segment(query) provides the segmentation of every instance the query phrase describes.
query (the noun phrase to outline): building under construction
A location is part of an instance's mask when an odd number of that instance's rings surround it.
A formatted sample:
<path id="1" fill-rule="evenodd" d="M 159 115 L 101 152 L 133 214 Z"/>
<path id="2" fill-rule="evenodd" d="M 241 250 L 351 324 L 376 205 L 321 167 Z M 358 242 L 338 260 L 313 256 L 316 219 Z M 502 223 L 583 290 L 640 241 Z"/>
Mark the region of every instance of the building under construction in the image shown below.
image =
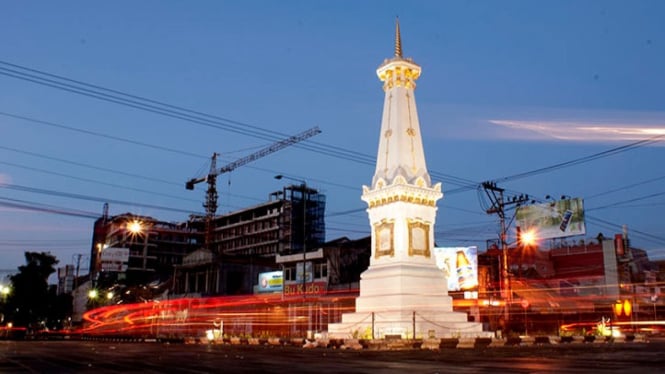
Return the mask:
<path id="1" fill-rule="evenodd" d="M 271 193 L 269 201 L 258 205 L 215 217 L 211 222 L 212 232 L 209 243 L 184 259 L 181 265 L 175 267 L 174 275 L 173 292 L 177 295 L 232 295 L 253 293 L 259 274 L 268 271 L 281 270 L 281 265 L 275 262 L 276 255 L 302 253 L 320 248 L 325 241 L 325 196 L 304 185 L 288 185 L 281 191 Z M 190 225 L 204 231 L 206 227 L 206 217 L 198 216 L 191 219 Z"/>

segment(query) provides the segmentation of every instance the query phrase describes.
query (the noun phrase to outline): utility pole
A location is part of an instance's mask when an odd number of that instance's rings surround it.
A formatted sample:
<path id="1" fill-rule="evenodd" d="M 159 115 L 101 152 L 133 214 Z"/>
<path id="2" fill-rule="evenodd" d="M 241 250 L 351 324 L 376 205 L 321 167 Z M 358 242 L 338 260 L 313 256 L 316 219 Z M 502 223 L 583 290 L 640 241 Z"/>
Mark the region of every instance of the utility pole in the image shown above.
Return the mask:
<path id="1" fill-rule="evenodd" d="M 487 181 L 481 184 L 492 203 L 492 207 L 487 210 L 487 214 L 497 214 L 500 219 L 500 236 L 502 256 L 501 261 L 501 293 L 505 303 L 504 308 L 505 321 L 508 322 L 510 313 L 510 303 L 512 300 L 512 294 L 508 264 L 508 257 L 507 253 L 508 249 L 507 241 L 506 208 L 512 206 L 518 206 L 530 200 L 528 195 L 512 196 L 506 200 L 504 195 L 505 189 L 498 187 L 495 182 Z"/>
<path id="2" fill-rule="evenodd" d="M 78 281 L 80 266 L 81 259 L 83 255 L 84 254 L 75 254 L 74 256 L 76 259 L 75 275 L 74 276 L 73 289 L 76 289 L 78 286 Z"/>

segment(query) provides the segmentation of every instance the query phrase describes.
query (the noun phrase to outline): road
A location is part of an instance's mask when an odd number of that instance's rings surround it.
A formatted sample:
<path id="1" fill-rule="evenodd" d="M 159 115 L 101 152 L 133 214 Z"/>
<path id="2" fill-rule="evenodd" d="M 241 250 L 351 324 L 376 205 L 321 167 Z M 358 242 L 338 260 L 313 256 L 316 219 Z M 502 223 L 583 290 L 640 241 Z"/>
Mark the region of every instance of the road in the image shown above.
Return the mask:
<path id="1" fill-rule="evenodd" d="M 83 341 L 0 341 L 0 372 L 23 373 L 213 373 L 380 373 L 525 373 L 597 373 L 602 372 L 627 373 L 639 370 L 645 373 L 665 371 L 665 342 L 610 344 L 564 344 L 548 346 L 510 347 L 475 349 L 444 349 L 437 351 L 420 350 L 398 351 L 358 351 L 323 348 L 306 349 L 288 346 L 213 345 L 195 344 L 139 343 Z"/>

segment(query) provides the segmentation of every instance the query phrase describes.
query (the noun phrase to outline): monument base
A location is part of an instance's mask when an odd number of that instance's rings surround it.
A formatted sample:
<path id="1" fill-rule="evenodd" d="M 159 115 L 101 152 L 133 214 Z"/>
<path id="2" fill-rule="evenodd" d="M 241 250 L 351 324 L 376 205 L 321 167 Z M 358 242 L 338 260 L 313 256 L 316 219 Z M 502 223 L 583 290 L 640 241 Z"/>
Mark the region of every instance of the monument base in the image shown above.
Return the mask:
<path id="1" fill-rule="evenodd" d="M 360 288 L 360 295 L 356 300 L 356 312 L 343 314 L 341 322 L 328 324 L 328 337 L 339 339 L 349 338 L 382 339 L 390 338 L 413 339 L 463 337 L 491 337 L 494 333 L 483 331 L 481 323 L 467 321 L 467 314 L 463 312 L 453 312 L 452 299 L 447 293 L 446 280 L 441 271 L 432 263 L 398 263 L 371 266 L 361 275 Z"/>
<path id="2" fill-rule="evenodd" d="M 382 312 L 344 313 L 340 323 L 333 323 L 328 325 L 328 337 L 338 339 L 360 338 L 367 339 L 387 339 L 391 338 L 412 339 L 461 337 L 492 337 L 493 333 L 482 330 L 482 324 L 474 322 L 468 322 L 466 313 L 458 312 L 405 311 L 388 311 Z"/>

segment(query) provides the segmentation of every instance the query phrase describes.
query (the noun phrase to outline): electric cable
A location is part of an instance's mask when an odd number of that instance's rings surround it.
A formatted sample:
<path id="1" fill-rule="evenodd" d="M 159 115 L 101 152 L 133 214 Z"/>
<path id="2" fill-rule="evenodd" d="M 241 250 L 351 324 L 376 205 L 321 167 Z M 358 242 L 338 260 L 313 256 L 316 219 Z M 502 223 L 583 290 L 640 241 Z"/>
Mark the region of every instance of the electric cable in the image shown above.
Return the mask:
<path id="1" fill-rule="evenodd" d="M 196 111 L 127 93 L 87 83 L 0 60 L 0 64 L 11 68 L 0 67 L 0 74 L 30 82 L 113 103 L 123 105 L 205 126 L 211 127 L 270 141 L 279 140 L 287 135 L 276 131 L 264 129 L 253 125 Z M 366 154 L 336 146 L 326 145 L 309 139 L 293 146 L 329 156 L 370 165 L 375 165 L 375 158 Z M 430 172 L 450 184 L 470 186 L 474 182 L 442 173 Z"/>

